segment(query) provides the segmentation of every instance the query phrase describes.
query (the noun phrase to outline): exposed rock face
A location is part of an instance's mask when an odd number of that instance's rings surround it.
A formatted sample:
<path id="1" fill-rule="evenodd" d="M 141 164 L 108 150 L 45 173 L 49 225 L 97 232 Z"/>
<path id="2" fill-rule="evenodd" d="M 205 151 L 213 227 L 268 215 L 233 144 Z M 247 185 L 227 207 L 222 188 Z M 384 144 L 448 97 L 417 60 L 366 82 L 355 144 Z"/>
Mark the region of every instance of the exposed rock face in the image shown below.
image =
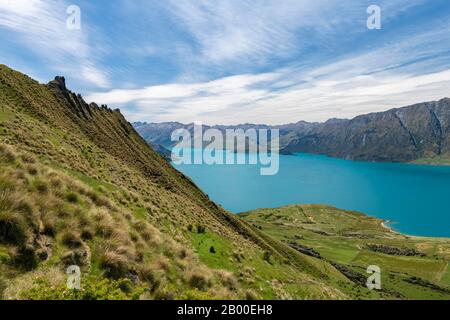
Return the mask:
<path id="1" fill-rule="evenodd" d="M 315 249 L 304 246 L 294 242 L 288 242 L 287 244 L 292 248 L 304 254 L 320 259 L 322 259 L 321 254 L 317 251 Z"/>
<path id="2" fill-rule="evenodd" d="M 56 88 L 57 88 L 62 91 L 66 91 L 67 90 L 65 80 L 65 78 L 61 76 L 56 76 L 54 80 L 49 82 L 49 87 Z"/>
<path id="3" fill-rule="evenodd" d="M 132 124 L 139 133 L 146 141 L 151 143 L 155 145 L 160 145 L 165 147 L 169 147 L 172 145 L 171 136 L 174 131 L 178 129 L 183 129 L 189 127 L 178 122 L 158 123 L 153 123 L 137 122 Z"/>
<path id="4" fill-rule="evenodd" d="M 413 276 L 409 278 L 404 280 L 405 282 L 421 286 L 423 287 L 432 289 L 432 290 L 448 294 L 450 291 L 448 288 L 445 288 L 437 285 L 429 281 L 422 279 L 418 277 Z"/>
<path id="5" fill-rule="evenodd" d="M 376 244 L 368 244 L 367 247 L 370 251 L 384 253 L 384 254 L 402 256 L 418 256 L 423 257 L 427 256 L 424 253 L 420 252 L 413 248 L 401 247 L 402 248 L 397 247 L 393 247 L 384 245 Z"/>
<path id="6" fill-rule="evenodd" d="M 321 124 L 317 124 L 304 129 L 294 130 L 295 137 L 283 149 L 290 152 L 303 152 L 324 154 L 347 159 L 378 161 L 395 161 L 406 162 L 425 157 L 433 157 L 437 156 L 450 157 L 450 99 L 445 98 L 437 102 L 422 103 L 399 109 L 394 109 L 384 112 L 359 116 L 351 120 L 334 120 Z"/>
<path id="7" fill-rule="evenodd" d="M 47 85 L 54 93 L 58 98 L 67 103 L 75 114 L 83 118 L 88 119 L 92 118 L 94 109 L 98 110 L 101 109 L 106 110 L 111 113 L 114 111 L 110 109 L 105 105 L 99 107 L 96 103 L 87 104 L 83 98 L 80 94 L 76 94 L 71 91 L 67 89 L 65 82 L 65 78 L 61 76 L 57 76 L 54 80 L 49 82 Z"/>
<path id="8" fill-rule="evenodd" d="M 164 146 L 158 144 L 154 144 L 150 143 L 150 145 L 153 149 L 155 151 L 165 159 L 168 161 L 169 161 L 173 160 L 171 158 L 172 152 L 164 147 Z"/>
<path id="9" fill-rule="evenodd" d="M 384 112 L 362 115 L 350 120 L 344 119 L 331 119 L 324 123 L 310 123 L 302 121 L 296 123 L 279 126 L 255 125 L 247 124 L 229 127 L 231 129 L 271 129 L 276 128 L 280 130 L 280 152 L 284 154 L 299 153 L 313 153 L 354 160 L 408 162 L 423 158 L 430 158 L 439 157 L 450 160 L 450 99 L 446 98 L 439 101 L 427 102 Z M 172 145 L 170 138 L 171 133 L 176 129 L 184 128 L 190 130 L 192 125 L 184 125 L 180 123 L 164 123 L 158 124 L 136 123 L 135 126 L 138 132 L 148 141 L 168 147 Z M 224 130 L 226 126 L 214 126 L 213 128 Z"/>

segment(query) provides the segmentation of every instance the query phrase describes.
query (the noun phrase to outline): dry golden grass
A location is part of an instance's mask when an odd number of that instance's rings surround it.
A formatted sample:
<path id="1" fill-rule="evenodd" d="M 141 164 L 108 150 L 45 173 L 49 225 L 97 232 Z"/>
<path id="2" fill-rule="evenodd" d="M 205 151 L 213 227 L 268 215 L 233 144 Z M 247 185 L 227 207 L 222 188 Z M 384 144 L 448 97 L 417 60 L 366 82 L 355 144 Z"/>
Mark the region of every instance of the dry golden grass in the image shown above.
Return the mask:
<path id="1" fill-rule="evenodd" d="M 217 286 L 216 293 L 208 293 L 212 296 L 231 297 L 237 283 L 231 274 L 224 271 L 215 273 L 200 264 L 191 250 L 187 248 L 183 236 L 178 233 L 173 239 L 167 237 L 148 221 L 136 218 L 126 207 L 121 207 L 121 198 L 107 199 L 96 190 L 58 170 L 44 166 L 25 153 L 16 153 L 14 148 L 0 144 L 2 151 L 10 166 L 0 163 L 4 170 L 0 176 L 0 242 L 8 245 L 12 263 L 10 267 L 18 266 L 26 270 L 37 270 L 25 273 L 9 288 L 8 297 L 12 297 L 20 291 L 29 289 L 29 274 L 38 273 L 40 264 L 49 264 L 55 270 L 72 265 L 78 265 L 88 273 L 93 263 L 93 259 L 97 260 L 103 274 L 114 279 L 128 277 L 132 275 L 148 285 L 152 293 L 152 298 L 174 298 L 178 289 L 169 289 L 174 281 L 174 274 L 188 287 L 208 291 L 217 283 L 226 287 L 225 292 Z M 113 194 L 128 197 L 130 202 L 140 205 L 140 199 L 132 193 L 112 193 Z M 156 209 L 148 205 L 146 211 L 156 213 Z"/>
<path id="2" fill-rule="evenodd" d="M 101 265 L 105 271 L 108 277 L 112 278 L 117 279 L 125 277 L 129 270 L 130 263 L 129 259 L 125 256 L 118 253 L 114 251 L 107 251 L 103 253 L 100 259 Z"/>
<path id="3" fill-rule="evenodd" d="M 212 286 L 212 274 L 210 270 L 205 268 L 198 268 L 196 269 L 192 269 L 185 271 L 185 279 L 189 285 L 190 286 L 197 289 L 202 290 L 206 290 Z"/>
<path id="4" fill-rule="evenodd" d="M 238 280 L 237 279 L 234 275 L 233 273 L 227 271 L 221 270 L 219 270 L 214 273 L 218 276 L 218 278 L 222 285 L 232 291 L 237 290 L 239 286 Z"/>
<path id="5" fill-rule="evenodd" d="M 81 236 L 77 231 L 71 230 L 64 230 L 61 234 L 61 243 L 70 248 L 79 248 L 83 243 L 81 237 Z"/>
<path id="6" fill-rule="evenodd" d="M 37 279 L 42 278 L 48 279 L 50 286 L 56 287 L 60 285 L 65 283 L 66 279 L 65 273 L 56 267 L 46 268 L 38 269 L 34 271 L 28 273 L 21 277 L 19 277 L 10 282 L 8 286 L 4 292 L 3 298 L 7 300 L 20 300 L 22 293 L 29 290 L 33 288 Z"/>

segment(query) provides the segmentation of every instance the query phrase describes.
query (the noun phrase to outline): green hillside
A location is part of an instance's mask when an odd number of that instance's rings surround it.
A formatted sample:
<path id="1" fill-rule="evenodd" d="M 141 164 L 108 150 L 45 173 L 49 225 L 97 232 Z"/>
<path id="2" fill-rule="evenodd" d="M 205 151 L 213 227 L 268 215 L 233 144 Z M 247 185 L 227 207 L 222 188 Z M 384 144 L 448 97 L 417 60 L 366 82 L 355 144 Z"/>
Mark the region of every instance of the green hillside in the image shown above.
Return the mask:
<path id="1" fill-rule="evenodd" d="M 406 236 L 395 232 L 386 227 L 382 220 L 368 217 L 360 213 L 341 210 L 331 207 L 316 205 L 301 205 L 275 209 L 262 209 L 239 215 L 245 220 L 264 232 L 288 245 L 308 254 L 317 255 L 324 261 L 328 261 L 357 283 L 365 281 L 367 266 L 376 265 L 382 269 L 382 286 L 385 291 L 400 298 L 429 299 L 450 299 L 450 269 L 448 263 L 450 256 L 450 239 L 431 238 Z"/>
<path id="2" fill-rule="evenodd" d="M 282 223 L 260 228 L 256 216 L 250 223 L 224 210 L 213 202 L 190 180 L 176 170 L 148 146 L 118 110 L 86 103 L 82 97 L 69 91 L 60 76 L 46 86 L 5 66 L 0 67 L 0 296 L 5 299 L 310 299 L 423 298 L 431 292 L 436 298 L 449 298 L 442 286 L 449 281 L 449 275 L 443 270 L 448 248 L 444 239 L 438 247 L 434 239 L 429 241 L 437 257 L 418 259 L 435 277 L 422 274 L 405 284 L 408 289 L 400 294 L 396 290 L 370 291 L 351 277 L 336 261 L 344 264 L 354 260 L 352 249 L 348 248 L 349 261 L 337 254 L 323 259 L 300 252 L 282 240 L 281 233 L 288 232 Z M 75 264 L 82 268 L 82 291 L 66 290 L 66 267 Z M 361 254 L 357 261 L 361 267 L 371 259 Z M 395 268 L 398 257 L 387 258 Z M 439 289 L 421 279 L 429 280 L 438 285 Z M 332 247 L 334 238 L 329 238 Z"/>

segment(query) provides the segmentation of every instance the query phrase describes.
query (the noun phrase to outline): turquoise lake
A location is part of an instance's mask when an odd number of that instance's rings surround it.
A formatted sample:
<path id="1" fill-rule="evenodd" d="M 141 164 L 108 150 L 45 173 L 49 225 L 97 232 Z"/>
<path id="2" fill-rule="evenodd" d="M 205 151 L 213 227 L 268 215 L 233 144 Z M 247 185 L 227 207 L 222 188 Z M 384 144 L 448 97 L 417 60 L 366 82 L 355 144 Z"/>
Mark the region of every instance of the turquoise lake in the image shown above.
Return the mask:
<path id="1" fill-rule="evenodd" d="M 280 165 L 279 174 L 272 176 L 261 176 L 258 165 L 175 165 L 176 168 L 191 178 L 211 199 L 231 212 L 237 213 L 259 208 L 271 208 L 294 204 L 323 204 L 330 205 L 343 209 L 360 211 L 368 215 L 391 221 L 391 228 L 410 235 L 445 237 L 450 237 L 450 167 L 388 163 L 356 162 L 309 154 L 298 154 L 293 156 L 280 156 Z"/>

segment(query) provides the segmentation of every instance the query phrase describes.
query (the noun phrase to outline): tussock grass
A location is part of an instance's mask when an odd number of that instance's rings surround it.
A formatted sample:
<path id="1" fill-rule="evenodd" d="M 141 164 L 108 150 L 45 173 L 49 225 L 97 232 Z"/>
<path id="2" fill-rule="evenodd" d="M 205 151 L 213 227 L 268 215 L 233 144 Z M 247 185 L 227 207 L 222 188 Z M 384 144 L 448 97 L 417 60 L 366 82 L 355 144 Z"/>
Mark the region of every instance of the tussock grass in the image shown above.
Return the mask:
<path id="1" fill-rule="evenodd" d="M 1 192 L 13 192 L 15 189 L 15 185 L 13 181 L 4 177 L 1 177 L 0 175 L 0 188 Z"/>
<path id="2" fill-rule="evenodd" d="M 130 278 L 147 284 L 153 298 L 171 298 L 182 295 L 184 290 L 196 289 L 195 297 L 213 297 L 214 293 L 205 293 L 216 284 L 231 287 L 232 280 L 224 273 L 214 273 L 197 261 L 193 252 L 183 244 L 183 237 L 178 235 L 172 239 L 168 238 L 149 222 L 147 213 L 151 212 L 155 214 L 157 210 L 141 203 L 140 197 L 132 193 L 111 193 L 115 198 L 108 199 L 102 192 L 107 193 L 107 189 L 94 189 L 60 171 L 48 167 L 21 153 L 16 153 L 13 148 L 8 148 L 9 152 L 14 153 L 14 163 L 10 166 L 0 163 L 5 170 L 0 177 L 0 242 L 10 245 L 8 264 L 12 269 L 15 265 L 28 274 L 37 271 L 40 265 L 59 265 L 64 268 L 71 265 L 77 265 L 87 272 L 91 269 L 103 276 L 116 280 Z M 120 197 L 124 194 L 129 198 L 129 202 L 137 205 L 144 214 L 137 214 L 120 205 Z M 174 282 L 183 283 L 185 287 L 171 287 Z M 23 168 L 18 175 L 16 164 L 23 164 Z M 217 293 L 226 294 L 216 287 Z M 13 290 L 30 290 L 17 288 Z M 28 166 L 31 162 L 32 170 Z"/>
<path id="3" fill-rule="evenodd" d="M 211 287 L 212 285 L 212 280 L 211 282 L 212 275 L 209 269 L 202 268 L 198 268 L 200 269 L 188 270 L 185 273 L 185 278 L 188 284 L 193 288 L 195 288 L 201 290 L 205 290 Z"/>
<path id="4" fill-rule="evenodd" d="M 78 232 L 71 230 L 64 230 L 61 235 L 61 240 L 64 245 L 70 248 L 79 248 L 83 243 L 81 237 L 81 236 Z"/>
<path id="5" fill-rule="evenodd" d="M 67 192 L 65 196 L 66 200 L 71 203 L 78 203 L 79 199 L 78 195 L 74 192 L 70 191 L 71 192 Z"/>
<path id="6" fill-rule="evenodd" d="M 0 145 L 0 161 L 7 163 L 11 163 L 15 161 L 17 157 L 17 155 L 11 146 L 5 145 Z"/>
<path id="7" fill-rule="evenodd" d="M 161 244 L 161 237 L 160 233 L 157 229 L 146 222 L 144 221 L 135 221 L 133 224 L 134 229 L 137 230 L 144 241 L 156 246 Z"/>
<path id="8" fill-rule="evenodd" d="M 15 244 L 19 244 L 23 242 L 26 238 L 25 229 L 26 231 L 26 226 L 24 222 L 22 217 L 16 212 L 6 211 L 0 211 L 0 242 L 4 243 Z"/>
<path id="9" fill-rule="evenodd" d="M 124 278 L 129 270 L 130 261 L 127 257 L 118 253 L 114 251 L 107 251 L 102 255 L 100 259 L 101 265 L 108 277 L 115 279 Z"/>
<path id="10" fill-rule="evenodd" d="M 82 248 L 71 249 L 64 252 L 61 257 L 61 260 L 64 266 L 67 267 L 74 265 L 81 267 L 88 266 L 90 265 L 91 261 L 90 262 L 91 257 L 90 252 L 86 247 L 80 247 Z"/>
<path id="11" fill-rule="evenodd" d="M 15 203 L 15 200 L 14 193 L 9 190 L 0 190 L 0 211 L 5 211 L 13 208 Z"/>
<path id="12" fill-rule="evenodd" d="M 33 176 L 36 176 L 38 174 L 38 170 L 37 166 L 33 164 L 30 164 L 26 166 L 26 169 L 29 174 Z"/>
<path id="13" fill-rule="evenodd" d="M 170 260 L 163 256 L 160 256 L 154 263 L 154 268 L 158 270 L 161 270 L 167 272 L 170 270 Z"/>
<path id="14" fill-rule="evenodd" d="M 222 285 L 230 290 L 237 290 L 237 289 L 239 286 L 238 280 L 237 279 L 232 272 L 221 270 L 217 271 L 216 272 L 216 273 Z"/>

